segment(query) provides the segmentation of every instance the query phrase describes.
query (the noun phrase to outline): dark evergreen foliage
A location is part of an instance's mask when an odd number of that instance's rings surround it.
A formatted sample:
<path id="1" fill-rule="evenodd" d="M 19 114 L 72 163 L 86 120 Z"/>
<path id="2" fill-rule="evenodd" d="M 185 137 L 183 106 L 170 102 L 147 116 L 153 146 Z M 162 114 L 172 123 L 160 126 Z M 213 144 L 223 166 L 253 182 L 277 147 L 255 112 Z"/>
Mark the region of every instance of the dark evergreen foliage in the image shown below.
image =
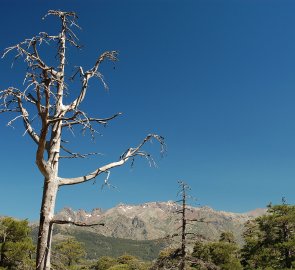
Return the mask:
<path id="1" fill-rule="evenodd" d="M 253 221 L 249 221 L 246 225 L 246 229 L 244 234 L 245 244 L 242 250 L 243 258 L 242 263 L 246 269 L 264 269 L 268 267 L 268 269 L 291 269 L 295 267 L 295 206 L 287 205 L 284 201 L 283 204 L 273 206 L 269 204 L 267 214 L 258 218 Z"/>
<path id="2" fill-rule="evenodd" d="M 33 266 L 34 261 L 32 259 L 32 255 L 35 250 L 32 240 L 30 237 L 30 228 L 27 220 L 23 220 L 19 221 L 9 217 L 7 217 L 0 220 L 0 268 L 14 270 L 18 269 L 23 270 L 31 270 Z"/>

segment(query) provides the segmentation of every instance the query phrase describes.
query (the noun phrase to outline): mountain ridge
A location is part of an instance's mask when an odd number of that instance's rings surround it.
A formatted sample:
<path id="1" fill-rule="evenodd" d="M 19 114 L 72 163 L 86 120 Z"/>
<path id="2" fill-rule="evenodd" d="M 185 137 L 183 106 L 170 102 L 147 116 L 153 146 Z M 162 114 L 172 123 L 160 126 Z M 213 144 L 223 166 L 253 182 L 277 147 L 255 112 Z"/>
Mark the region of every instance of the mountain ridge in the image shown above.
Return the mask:
<path id="1" fill-rule="evenodd" d="M 179 224 L 177 210 L 181 209 L 182 206 L 173 201 L 165 202 L 149 202 L 136 205 L 121 203 L 114 207 L 106 210 L 99 208 L 95 208 L 89 212 L 82 209 L 78 210 L 74 210 L 70 208 L 64 208 L 55 215 L 57 219 L 84 223 L 88 224 L 95 223 L 102 223 L 106 224 L 103 228 L 99 227 L 88 229 L 105 236 L 119 238 L 137 240 L 152 240 L 164 238 L 175 233 Z M 232 231 L 240 242 L 244 223 L 251 219 L 266 213 L 266 209 L 257 209 L 244 213 L 237 213 L 222 211 L 218 211 L 208 206 L 196 207 L 187 205 L 187 215 L 188 219 L 193 219 L 202 220 L 205 222 L 197 222 L 193 225 L 189 225 L 188 229 L 211 241 L 217 239 L 222 231 Z"/>

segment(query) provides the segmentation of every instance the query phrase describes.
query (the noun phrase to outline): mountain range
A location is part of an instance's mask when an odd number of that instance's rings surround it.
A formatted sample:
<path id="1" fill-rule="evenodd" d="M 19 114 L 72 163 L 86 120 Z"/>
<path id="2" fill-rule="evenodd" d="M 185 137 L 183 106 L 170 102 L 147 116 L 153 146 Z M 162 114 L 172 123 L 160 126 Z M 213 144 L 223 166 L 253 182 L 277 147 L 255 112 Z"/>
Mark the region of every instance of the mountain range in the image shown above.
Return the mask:
<path id="1" fill-rule="evenodd" d="M 69 208 L 65 208 L 55 215 L 57 219 L 89 224 L 99 223 L 103 223 L 105 226 L 83 227 L 79 230 L 87 230 L 108 237 L 137 240 L 153 240 L 166 238 L 170 235 L 177 234 L 180 224 L 180 214 L 178 213 L 182 206 L 172 201 L 167 202 L 151 202 L 138 205 L 132 205 L 120 204 L 113 208 L 104 211 L 99 208 L 93 209 L 90 213 L 83 210 L 76 211 Z M 246 213 L 241 214 L 221 211 L 217 211 L 209 207 L 199 207 L 187 206 L 187 220 L 197 220 L 194 222 L 188 222 L 188 232 L 192 232 L 209 241 L 214 241 L 218 239 L 221 232 L 228 231 L 233 232 L 238 242 L 241 242 L 241 238 L 244 223 L 249 220 L 265 213 L 267 209 L 259 209 Z"/>
<path id="2" fill-rule="evenodd" d="M 59 241 L 63 240 L 69 237 L 73 237 L 84 244 L 87 254 L 87 258 L 95 260 L 102 256 L 108 256 L 117 257 L 126 253 L 148 261 L 154 260 L 158 255 L 161 250 L 168 246 L 179 246 L 179 242 L 180 224 L 181 224 L 179 210 L 182 210 L 181 205 L 172 201 L 166 202 L 151 202 L 138 205 L 132 205 L 120 204 L 108 210 L 104 210 L 97 208 L 89 212 L 82 210 L 74 210 L 70 208 L 64 208 L 55 215 L 55 219 L 83 224 L 105 224 L 101 226 L 82 227 L 69 224 L 54 226 L 53 235 L 53 245 Z M 221 211 L 217 211 L 207 206 L 203 207 L 199 207 L 187 206 L 187 220 L 198 220 L 194 222 L 188 222 L 187 228 L 187 232 L 191 232 L 192 240 L 187 242 L 191 248 L 197 238 L 201 238 L 205 241 L 214 241 L 218 240 L 221 233 L 231 231 L 239 244 L 243 244 L 242 235 L 245 222 L 266 213 L 266 209 L 257 209 L 244 214 Z M 32 236 L 35 243 L 37 242 L 38 227 L 38 223 L 32 223 Z"/>

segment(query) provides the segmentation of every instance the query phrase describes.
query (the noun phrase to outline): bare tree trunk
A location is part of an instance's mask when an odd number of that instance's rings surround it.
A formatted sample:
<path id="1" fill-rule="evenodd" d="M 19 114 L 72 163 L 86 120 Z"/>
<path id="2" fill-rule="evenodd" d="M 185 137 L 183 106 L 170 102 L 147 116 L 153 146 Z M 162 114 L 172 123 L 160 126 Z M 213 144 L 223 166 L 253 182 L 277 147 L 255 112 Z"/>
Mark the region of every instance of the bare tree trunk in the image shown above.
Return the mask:
<path id="1" fill-rule="evenodd" d="M 186 247 L 186 186 L 183 182 L 182 185 L 182 231 L 181 238 L 182 236 L 181 247 L 181 259 L 179 267 L 179 270 L 184 270 L 185 268 Z"/>
<path id="2" fill-rule="evenodd" d="M 44 179 L 44 186 L 43 195 L 40 213 L 40 220 L 38 237 L 37 248 L 36 266 L 36 270 L 50 270 L 50 251 L 51 247 L 52 225 L 51 221 L 53 220 L 56 197 L 58 188 L 58 184 L 54 178 Z"/>
<path id="3" fill-rule="evenodd" d="M 186 216 L 187 204 L 187 198 L 190 198 L 190 195 L 187 195 L 187 190 L 190 190 L 190 188 L 186 183 L 182 181 L 178 181 L 179 185 L 179 189 L 178 196 L 181 195 L 181 199 L 175 202 L 181 202 L 182 205 L 180 210 L 177 210 L 176 213 L 181 214 L 181 218 L 178 220 L 181 222 L 181 226 L 177 229 L 181 229 L 181 240 L 180 257 L 180 261 L 178 265 L 178 269 L 180 270 L 184 270 L 186 267 L 186 259 L 187 239 L 187 234 L 191 234 L 192 233 L 187 233 L 187 227 L 188 221 L 194 221 L 192 220 L 188 220 Z M 177 234 L 175 235 L 180 235 L 178 234 Z"/>

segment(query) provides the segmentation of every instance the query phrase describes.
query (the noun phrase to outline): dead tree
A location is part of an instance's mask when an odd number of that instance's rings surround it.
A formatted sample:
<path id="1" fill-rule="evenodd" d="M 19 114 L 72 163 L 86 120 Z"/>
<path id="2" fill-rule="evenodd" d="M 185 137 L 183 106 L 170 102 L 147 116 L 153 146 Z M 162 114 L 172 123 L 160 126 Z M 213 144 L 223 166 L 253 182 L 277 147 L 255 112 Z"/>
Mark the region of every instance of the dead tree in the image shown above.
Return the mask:
<path id="1" fill-rule="evenodd" d="M 203 218 L 195 219 L 189 219 L 187 216 L 187 211 L 191 211 L 191 208 L 188 207 L 187 202 L 189 199 L 194 200 L 194 197 L 187 193 L 191 190 L 190 186 L 183 181 L 178 181 L 179 187 L 178 197 L 179 196 L 181 196 L 181 199 L 175 202 L 182 204 L 181 205 L 180 209 L 176 210 L 175 213 L 180 215 L 180 218 L 178 219 L 181 223 L 181 224 L 178 229 L 182 231 L 180 233 L 176 233 L 171 237 L 181 237 L 181 245 L 179 254 L 180 260 L 178 267 L 179 270 L 184 270 L 186 265 L 186 260 L 190 261 L 187 257 L 187 247 L 189 240 L 193 240 L 188 238 L 188 236 L 196 237 L 199 238 L 200 236 L 197 232 L 193 232 L 189 230 L 190 225 L 194 225 L 198 222 L 203 223 L 207 223 Z"/>
<path id="2" fill-rule="evenodd" d="M 40 213 L 40 219 L 36 260 L 36 270 L 50 270 L 50 257 L 52 226 L 54 222 L 54 209 L 58 190 L 60 186 L 80 184 L 94 179 L 101 174 L 105 173 L 109 174 L 110 170 L 132 160 L 137 156 L 146 157 L 149 161 L 153 161 L 150 155 L 142 149 L 147 142 L 154 139 L 160 143 L 162 152 L 164 148 L 164 141 L 161 136 L 154 134 L 149 134 L 135 147 L 129 148 L 122 154 L 118 160 L 104 165 L 98 165 L 91 173 L 73 178 L 64 178 L 59 176 L 59 163 L 64 154 L 69 158 L 83 158 L 90 154 L 75 153 L 64 146 L 66 142 L 63 138 L 63 130 L 68 129 L 72 130 L 80 126 L 83 131 L 89 130 L 93 137 L 96 131 L 95 125 L 99 124 L 104 125 L 119 116 L 120 112 L 106 118 L 90 117 L 80 106 L 85 99 L 90 79 L 97 78 L 107 87 L 100 72 L 100 66 L 106 59 L 113 62 L 117 61 L 117 51 L 107 51 L 98 56 L 91 68 L 87 70 L 80 66 L 71 78 L 80 77 L 80 89 L 75 89 L 76 97 L 67 103 L 63 99 L 71 91 L 65 72 L 67 48 L 71 46 L 79 48 L 77 37 L 72 29 L 78 26 L 76 22 L 77 17 L 75 13 L 50 10 L 45 17 L 51 15 L 59 18 L 61 25 L 59 33 L 54 35 L 43 32 L 6 49 L 2 57 L 11 52 L 15 52 L 15 59 L 22 57 L 27 65 L 27 72 L 25 76 L 26 85 L 23 90 L 12 87 L 0 91 L 0 113 L 9 112 L 17 114 L 7 125 L 11 125 L 16 119 L 21 119 L 25 127 L 25 131 L 37 145 L 36 154 L 36 164 L 44 178 L 43 194 Z M 40 44 L 53 43 L 57 44 L 57 66 L 48 65 L 41 55 Z"/>
<path id="3" fill-rule="evenodd" d="M 181 198 L 178 202 L 181 202 L 181 209 L 176 211 L 177 213 L 181 214 L 181 225 L 179 229 L 181 229 L 181 248 L 180 257 L 179 270 L 184 270 L 185 268 L 186 248 L 186 238 L 187 234 L 186 230 L 187 222 L 186 214 L 187 208 L 187 190 L 190 190 L 190 188 L 186 183 L 182 181 L 178 181 L 180 190 L 178 194 L 179 196 L 180 194 Z"/>

